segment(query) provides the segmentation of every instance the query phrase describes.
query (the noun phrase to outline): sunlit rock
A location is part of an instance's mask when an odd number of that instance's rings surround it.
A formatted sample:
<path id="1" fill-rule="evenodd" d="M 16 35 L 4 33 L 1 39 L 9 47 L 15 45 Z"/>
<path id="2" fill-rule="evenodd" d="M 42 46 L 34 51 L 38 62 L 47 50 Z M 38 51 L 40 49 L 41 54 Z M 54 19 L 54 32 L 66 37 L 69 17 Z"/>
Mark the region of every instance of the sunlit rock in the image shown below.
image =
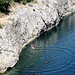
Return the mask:
<path id="1" fill-rule="evenodd" d="M 17 62 L 19 59 L 19 54 L 24 46 L 26 45 L 32 40 L 37 37 L 41 34 L 49 29 L 53 28 L 55 26 L 59 23 L 60 19 L 62 19 L 64 15 L 74 12 L 75 12 L 75 5 L 73 4 L 74 2 L 74 0 L 36 0 L 37 2 L 35 5 L 34 3 L 32 7 L 30 6 L 23 8 L 19 8 L 11 17 L 10 16 L 8 20 L 9 20 L 4 26 L 1 30 L 0 28 L 0 73 L 2 73 L 6 71 L 9 67 L 13 67 Z"/>

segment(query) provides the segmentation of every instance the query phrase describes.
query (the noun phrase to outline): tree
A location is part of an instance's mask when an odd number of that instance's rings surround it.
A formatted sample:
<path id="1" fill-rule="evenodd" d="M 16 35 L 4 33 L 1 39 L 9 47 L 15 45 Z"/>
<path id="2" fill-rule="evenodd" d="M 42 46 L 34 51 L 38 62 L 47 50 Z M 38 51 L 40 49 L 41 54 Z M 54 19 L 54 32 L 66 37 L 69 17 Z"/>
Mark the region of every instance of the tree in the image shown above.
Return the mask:
<path id="1" fill-rule="evenodd" d="M 22 0 L 13 0 L 16 2 L 20 2 Z"/>
<path id="2" fill-rule="evenodd" d="M 6 13 L 7 13 L 8 10 L 7 10 L 10 5 L 10 4 L 11 1 L 20 2 L 18 3 L 22 2 L 25 6 L 27 2 L 30 2 L 34 0 L 0 0 L 0 11 Z"/>
<path id="3" fill-rule="evenodd" d="M 8 8 L 10 4 L 10 0 L 0 0 L 0 11 L 3 11 L 1 12 L 6 11 L 7 11 Z"/>

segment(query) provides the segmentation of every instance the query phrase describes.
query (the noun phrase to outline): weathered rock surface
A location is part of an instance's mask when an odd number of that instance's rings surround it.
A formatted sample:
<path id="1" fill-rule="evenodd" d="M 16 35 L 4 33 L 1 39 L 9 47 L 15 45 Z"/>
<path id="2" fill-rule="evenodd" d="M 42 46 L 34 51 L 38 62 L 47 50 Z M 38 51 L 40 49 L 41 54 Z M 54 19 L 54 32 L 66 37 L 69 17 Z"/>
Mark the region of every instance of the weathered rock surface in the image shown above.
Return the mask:
<path id="1" fill-rule="evenodd" d="M 57 25 L 62 17 L 67 14 L 73 12 L 75 12 L 75 6 L 74 4 L 75 0 L 35 0 L 38 2 L 35 4 L 32 5 L 34 6 L 30 6 L 23 8 L 19 8 L 11 17 L 10 16 L 8 20 L 10 20 L 4 25 L 3 29 L 0 29 L 0 73 L 2 73 L 6 71 L 9 67 L 13 67 L 17 62 L 19 59 L 19 53 L 20 53 L 22 48 L 33 39 L 38 36 L 45 31 L 46 31 L 51 28 Z"/>

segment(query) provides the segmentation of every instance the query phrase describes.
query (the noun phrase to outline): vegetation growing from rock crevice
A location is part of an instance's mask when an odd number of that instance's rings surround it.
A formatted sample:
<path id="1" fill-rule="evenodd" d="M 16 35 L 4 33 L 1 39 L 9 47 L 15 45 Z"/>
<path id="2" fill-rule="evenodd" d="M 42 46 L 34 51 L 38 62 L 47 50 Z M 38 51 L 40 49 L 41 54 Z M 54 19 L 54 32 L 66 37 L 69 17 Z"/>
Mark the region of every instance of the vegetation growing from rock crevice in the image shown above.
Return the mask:
<path id="1" fill-rule="evenodd" d="M 71 4 L 75 5 L 75 1 L 74 3 Z"/>
<path id="2" fill-rule="evenodd" d="M 0 23 L 0 29 L 4 28 L 3 27 Z"/>

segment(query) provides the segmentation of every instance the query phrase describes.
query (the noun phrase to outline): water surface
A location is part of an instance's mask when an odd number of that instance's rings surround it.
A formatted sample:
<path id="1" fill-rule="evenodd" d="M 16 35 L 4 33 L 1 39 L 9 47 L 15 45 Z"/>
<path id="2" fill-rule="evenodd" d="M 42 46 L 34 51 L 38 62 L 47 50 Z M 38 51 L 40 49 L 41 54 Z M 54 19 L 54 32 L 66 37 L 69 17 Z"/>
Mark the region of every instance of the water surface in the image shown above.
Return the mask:
<path id="1" fill-rule="evenodd" d="M 67 16 L 62 20 L 61 20 L 60 24 L 51 30 L 42 34 L 42 35 L 26 47 L 27 48 L 23 50 L 20 56 L 20 59 L 17 64 L 14 68 L 8 71 L 4 74 L 2 75 L 75 75 L 75 13 Z M 33 48 L 32 50 L 31 45 L 33 44 L 35 48 L 35 52 L 33 52 Z"/>

